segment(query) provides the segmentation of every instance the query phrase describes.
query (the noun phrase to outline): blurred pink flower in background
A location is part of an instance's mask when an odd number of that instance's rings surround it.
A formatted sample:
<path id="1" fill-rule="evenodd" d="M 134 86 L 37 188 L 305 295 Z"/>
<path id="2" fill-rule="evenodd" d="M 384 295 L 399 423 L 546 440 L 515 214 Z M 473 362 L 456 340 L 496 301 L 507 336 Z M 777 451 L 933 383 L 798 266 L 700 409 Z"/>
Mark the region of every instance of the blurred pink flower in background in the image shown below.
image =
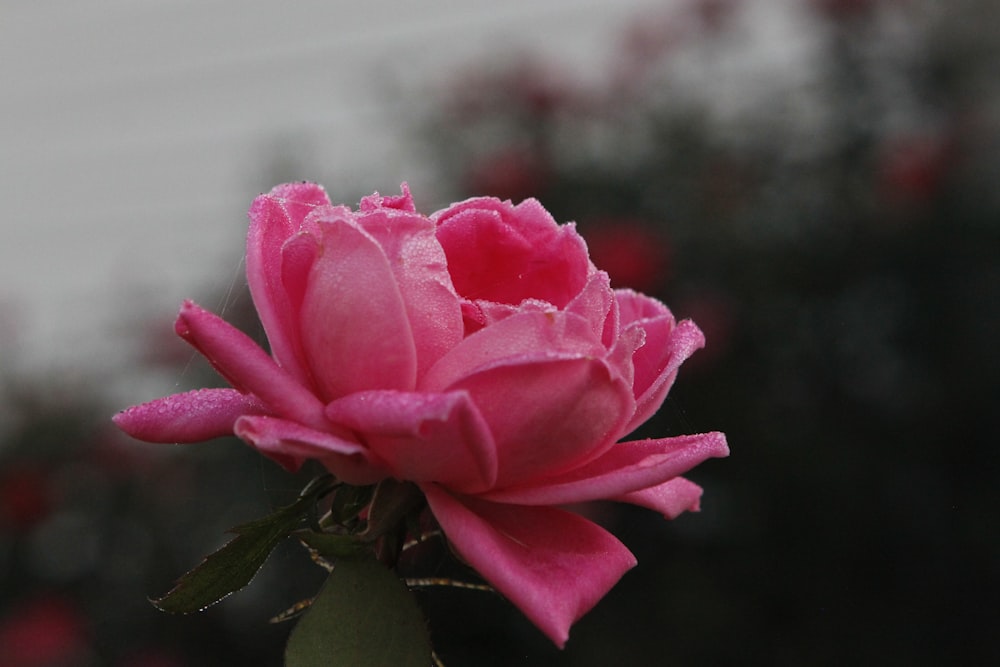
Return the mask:
<path id="1" fill-rule="evenodd" d="M 586 233 L 592 261 L 609 274 L 613 286 L 627 286 L 632 289 L 644 292 L 656 292 L 669 279 L 671 271 L 670 247 L 666 240 L 641 220 L 629 218 L 614 219 L 604 218 L 595 221 L 594 228 Z"/>
<path id="2" fill-rule="evenodd" d="M 47 473 L 38 466 L 21 463 L 7 466 L 0 475 L 0 531 L 7 528 L 17 531 L 27 531 L 46 517 L 52 509 L 52 502 Z"/>
<path id="3" fill-rule="evenodd" d="M 941 132 L 904 134 L 885 141 L 877 157 L 877 172 L 879 191 L 883 200 L 891 206 L 900 206 L 910 204 L 921 206 L 935 197 L 941 188 L 954 160 L 954 148 L 950 137 Z"/>
<path id="4" fill-rule="evenodd" d="M 88 640 L 85 617 L 71 600 L 54 594 L 40 593 L 35 597 L 24 602 L 0 620 L 0 659 L 5 667 L 59 667 L 88 664 Z"/>
<path id="5" fill-rule="evenodd" d="M 526 148 L 508 147 L 480 158 L 471 167 L 467 176 L 468 187 L 471 191 L 484 193 L 503 199 L 523 200 L 530 193 L 543 189 L 549 179 L 550 168 L 543 152 Z"/>
<path id="6" fill-rule="evenodd" d="M 456 82 L 443 92 L 447 102 L 446 112 L 458 122 L 477 120 L 484 114 L 505 115 L 512 113 L 532 117 L 544 117 L 574 109 L 581 101 L 581 93 L 570 72 L 554 67 L 549 63 L 527 57 L 523 57 L 512 63 L 506 63 L 502 68 L 484 72 L 482 67 L 478 66 L 458 77 Z"/>

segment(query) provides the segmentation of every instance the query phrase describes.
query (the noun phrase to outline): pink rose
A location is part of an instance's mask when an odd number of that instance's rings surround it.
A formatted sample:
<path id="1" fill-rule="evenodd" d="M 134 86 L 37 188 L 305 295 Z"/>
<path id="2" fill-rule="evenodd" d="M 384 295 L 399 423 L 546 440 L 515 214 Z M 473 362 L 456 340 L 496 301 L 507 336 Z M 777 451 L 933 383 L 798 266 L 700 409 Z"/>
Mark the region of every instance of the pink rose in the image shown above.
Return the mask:
<path id="1" fill-rule="evenodd" d="M 722 433 L 617 442 L 658 410 L 682 362 L 704 343 L 702 334 L 690 320 L 677 323 L 663 303 L 631 291 L 610 289 L 608 276 L 590 263 L 585 243 L 571 224 L 561 226 L 533 199 L 516 205 L 490 198 L 469 199 L 427 217 L 416 212 L 405 183 L 399 197 L 365 197 L 358 211 L 331 205 L 322 187 L 304 183 L 279 186 L 253 203 L 247 249 L 247 279 L 272 350 L 270 356 L 237 329 L 189 301 L 181 307 L 176 332 L 200 351 L 235 388 L 190 391 L 131 408 L 115 416 L 116 424 L 138 439 L 160 442 L 191 442 L 233 433 L 291 470 L 314 458 L 348 484 L 369 484 L 389 477 L 417 483 L 454 550 L 557 644 L 564 645 L 571 627 L 637 562 L 628 550 L 606 530 L 559 506 L 599 499 L 624 501 L 655 509 L 669 518 L 698 507 L 701 488 L 678 476 L 707 458 L 728 455 Z"/>

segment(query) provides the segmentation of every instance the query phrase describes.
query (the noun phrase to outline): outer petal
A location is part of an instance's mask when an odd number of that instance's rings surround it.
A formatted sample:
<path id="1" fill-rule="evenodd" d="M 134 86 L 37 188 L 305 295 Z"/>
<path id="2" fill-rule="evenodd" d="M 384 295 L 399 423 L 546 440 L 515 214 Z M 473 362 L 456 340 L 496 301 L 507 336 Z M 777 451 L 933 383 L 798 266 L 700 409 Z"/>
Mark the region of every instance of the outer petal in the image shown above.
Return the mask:
<path id="1" fill-rule="evenodd" d="M 267 413 L 267 409 L 256 397 L 231 389 L 200 389 L 169 396 L 126 409 L 113 417 L 114 423 L 132 437 L 150 442 L 169 443 L 191 443 L 232 434 L 235 421 L 243 415 Z"/>
<path id="2" fill-rule="evenodd" d="M 496 449 L 488 427 L 468 395 L 463 392 L 436 394 L 384 391 L 353 393 L 328 405 L 327 416 L 331 421 L 360 433 L 374 456 L 378 457 L 396 479 L 420 482 L 439 482 L 464 493 L 476 493 L 494 485 L 497 473 Z"/>
<path id="3" fill-rule="evenodd" d="M 634 410 L 631 385 L 615 365 L 606 362 L 607 352 L 587 320 L 573 313 L 530 311 L 515 314 L 469 336 L 429 371 L 420 388 L 427 391 L 467 390 L 491 429 L 497 446 L 499 463 L 498 487 L 565 471 L 598 456 L 617 439 Z"/>
<path id="4" fill-rule="evenodd" d="M 699 504 L 702 491 L 700 486 L 682 477 L 677 477 L 662 484 L 633 492 L 611 499 L 620 502 L 626 502 L 658 511 L 671 521 L 685 511 L 699 511 Z"/>
<path id="5" fill-rule="evenodd" d="M 643 423 L 658 410 L 674 381 L 681 364 L 705 344 L 704 336 L 698 327 L 689 319 L 676 324 L 672 315 L 665 305 L 654 299 L 628 290 L 617 290 L 616 295 L 621 308 L 622 326 L 625 331 L 635 326 L 645 331 L 645 344 L 637 350 L 633 357 L 635 376 L 633 386 L 637 404 L 636 411 L 625 432 L 630 432 Z"/>
<path id="6" fill-rule="evenodd" d="M 424 484 L 422 488 L 434 514 L 457 553 L 515 605 L 559 647 L 565 646 L 571 625 L 593 607 L 636 562 L 634 556 L 614 537 L 600 527 L 572 513 L 549 507 L 523 507 L 491 503 L 467 497 L 457 498 L 435 484 Z"/>
<path id="7" fill-rule="evenodd" d="M 306 385 L 316 390 L 317 386 L 308 365 L 302 343 L 301 331 L 298 327 L 302 305 L 313 265 L 320 252 L 319 234 L 301 231 L 288 239 L 282 247 L 281 263 L 283 294 L 289 315 L 289 324 L 287 333 L 290 347 L 294 349 L 296 376 Z"/>
<path id="8" fill-rule="evenodd" d="M 313 208 L 331 204 L 322 186 L 308 183 L 296 183 L 276 187 L 268 194 L 259 196 L 253 203 L 249 212 L 251 222 L 248 230 L 246 260 L 248 282 L 254 303 L 268 338 L 274 358 L 300 381 L 306 381 L 297 329 L 297 322 L 282 285 L 282 247 L 289 238 L 301 229 L 304 218 Z"/>
<path id="9" fill-rule="evenodd" d="M 275 363 L 261 348 L 242 332 L 215 315 L 202 309 L 192 302 L 186 301 L 182 307 L 174 327 L 179 335 L 198 349 L 219 372 L 238 389 L 254 394 L 264 402 L 270 410 L 284 417 L 322 429 L 326 422 L 323 412 L 324 406 L 315 396 Z"/>
<path id="10" fill-rule="evenodd" d="M 618 443 L 599 458 L 590 463 L 560 475 L 540 480 L 528 485 L 500 489 L 482 494 L 484 498 L 494 501 L 526 505 L 558 505 L 604 499 L 617 499 L 627 494 L 663 485 L 711 457 L 726 457 L 729 452 L 723 433 L 713 433 Z"/>
<path id="11" fill-rule="evenodd" d="M 368 389 L 414 389 L 416 377 L 416 352 L 405 306 L 388 260 L 376 241 L 352 222 L 343 219 L 320 222 L 323 236 L 319 255 L 313 264 L 301 311 L 301 326 L 304 347 L 313 375 L 327 400 Z"/>
<path id="12" fill-rule="evenodd" d="M 355 441 L 346 433 L 339 435 L 329 432 L 315 430 L 294 422 L 267 416 L 246 416 L 237 420 L 234 430 L 237 435 L 257 449 L 290 470 L 297 470 L 306 459 L 316 459 L 339 478 L 349 484 L 362 485 L 374 483 L 388 476 L 385 470 L 371 461 L 367 448 Z"/>
<path id="13" fill-rule="evenodd" d="M 561 473 L 592 460 L 614 444 L 633 409 L 631 389 L 602 359 L 572 358 L 568 359 L 542 360 L 499 366 L 477 373 L 454 384 L 451 389 L 467 391 L 490 427 L 496 442 L 499 469 L 496 485 L 502 487 Z"/>
<path id="14" fill-rule="evenodd" d="M 453 282 L 460 295 L 471 300 L 484 299 L 504 303 L 517 304 L 526 298 L 542 299 L 562 309 L 582 288 L 593 269 L 589 261 L 585 244 L 572 224 L 560 226 L 536 200 L 528 199 L 514 207 L 509 201 L 502 202 L 494 198 L 475 198 L 456 204 L 431 216 L 438 225 L 438 237 L 447 255 Z"/>

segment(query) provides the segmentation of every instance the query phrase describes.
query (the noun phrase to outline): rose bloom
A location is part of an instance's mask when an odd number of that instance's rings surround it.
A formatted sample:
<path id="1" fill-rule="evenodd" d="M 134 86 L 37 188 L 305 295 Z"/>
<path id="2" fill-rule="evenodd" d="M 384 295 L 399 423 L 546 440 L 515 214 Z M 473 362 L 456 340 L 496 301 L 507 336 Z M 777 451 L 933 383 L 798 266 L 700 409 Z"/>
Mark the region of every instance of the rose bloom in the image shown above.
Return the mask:
<path id="1" fill-rule="evenodd" d="M 163 398 L 119 412 L 114 421 L 135 438 L 157 442 L 193 442 L 233 433 L 290 470 L 313 458 L 346 483 L 364 485 L 390 478 L 416 483 L 454 550 L 561 647 L 573 625 L 637 562 L 631 552 L 603 528 L 561 506 L 604 498 L 653 508 L 669 518 L 698 507 L 701 489 L 680 475 L 707 458 L 729 454 L 722 433 L 618 442 L 658 410 L 683 361 L 705 342 L 692 321 L 676 322 L 663 303 L 629 290 L 611 290 L 608 276 L 589 261 L 586 244 L 571 224 L 560 226 L 535 199 L 516 204 L 491 198 L 470 199 L 428 216 L 417 213 L 405 183 L 400 196 L 364 198 L 358 211 L 331 205 L 321 186 L 301 183 L 280 186 L 256 199 L 251 209 L 246 261 L 249 287 L 272 350 L 270 356 L 242 332 L 189 301 L 182 305 L 175 331 L 202 353 L 234 388 L 202 389 Z"/>

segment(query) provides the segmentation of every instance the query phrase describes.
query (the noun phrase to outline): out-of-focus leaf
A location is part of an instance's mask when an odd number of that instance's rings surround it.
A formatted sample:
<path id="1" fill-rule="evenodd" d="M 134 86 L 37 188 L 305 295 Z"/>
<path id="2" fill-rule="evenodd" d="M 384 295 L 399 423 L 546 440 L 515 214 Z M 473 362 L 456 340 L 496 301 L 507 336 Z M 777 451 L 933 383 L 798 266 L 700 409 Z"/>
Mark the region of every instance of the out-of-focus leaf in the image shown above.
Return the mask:
<path id="1" fill-rule="evenodd" d="M 423 617 L 413 595 L 393 572 L 372 558 L 356 559 L 343 558 L 337 560 L 333 571 L 313 603 L 292 632 L 286 650 L 285 667 L 329 667 L 333 665 L 391 665 L 395 667 L 426 667 L 431 662 L 431 645 Z"/>
<path id="2" fill-rule="evenodd" d="M 230 531 L 238 536 L 209 556 L 193 569 L 181 577 L 167 594 L 151 601 L 158 609 L 169 612 L 186 614 L 205 609 L 244 587 L 250 582 L 277 544 L 299 526 L 316 501 L 315 494 L 304 495 L 294 502 L 263 518 L 234 527 Z"/>

